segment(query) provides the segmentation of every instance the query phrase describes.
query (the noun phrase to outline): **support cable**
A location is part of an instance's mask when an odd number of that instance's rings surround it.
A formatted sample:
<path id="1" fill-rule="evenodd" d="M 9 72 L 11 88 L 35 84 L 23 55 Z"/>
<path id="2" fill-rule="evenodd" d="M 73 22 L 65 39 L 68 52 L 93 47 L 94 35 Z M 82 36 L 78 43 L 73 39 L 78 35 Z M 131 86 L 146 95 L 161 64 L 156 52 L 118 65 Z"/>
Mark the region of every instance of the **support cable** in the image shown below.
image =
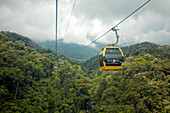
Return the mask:
<path id="1" fill-rule="evenodd" d="M 97 38 L 89 44 L 86 46 L 84 47 L 86 48 L 91 45 L 91 44 L 95 42 L 102 37 L 112 30 L 111 28 L 110 30 L 109 30 Z"/>
<path id="2" fill-rule="evenodd" d="M 73 5 L 72 9 L 68 22 L 65 30 L 63 40 L 64 38 L 65 37 L 70 23 L 72 15 L 73 15 L 73 12 L 76 4 L 76 0 L 75 0 Z"/>
<path id="3" fill-rule="evenodd" d="M 149 2 L 152 0 L 149 0 L 143 4 L 138 8 L 126 17 L 113 27 L 109 30 L 97 38 L 96 39 L 86 46 L 84 47 L 86 48 L 91 45 L 91 44 L 95 42 L 99 39 L 101 38 L 112 30 L 113 30 L 119 25 L 132 15 L 144 6 Z"/>
<path id="4" fill-rule="evenodd" d="M 58 58 L 57 47 L 57 26 L 58 14 L 58 0 L 56 0 L 56 35 L 55 33 L 56 39 L 56 43 L 55 47 L 56 51 L 56 60 Z"/>

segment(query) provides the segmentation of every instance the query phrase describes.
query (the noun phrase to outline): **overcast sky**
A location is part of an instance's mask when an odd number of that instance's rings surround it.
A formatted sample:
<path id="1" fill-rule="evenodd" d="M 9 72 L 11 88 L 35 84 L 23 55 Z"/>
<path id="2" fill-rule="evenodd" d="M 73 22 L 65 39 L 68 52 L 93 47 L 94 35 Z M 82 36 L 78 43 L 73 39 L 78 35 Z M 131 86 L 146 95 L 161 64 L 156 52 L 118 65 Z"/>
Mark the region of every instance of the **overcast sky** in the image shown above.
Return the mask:
<path id="1" fill-rule="evenodd" d="M 58 38 L 60 39 L 64 38 L 64 42 L 71 42 L 86 45 L 111 28 L 145 2 L 148 0 L 77 0 L 73 15 L 72 16 L 68 30 L 64 37 L 64 33 L 66 28 L 73 4 L 74 4 L 74 0 L 58 0 L 58 13 Z M 22 35 L 30 38 L 36 41 L 55 40 L 55 6 L 56 0 L 0 0 L 0 31 L 8 31 L 15 32 Z M 153 42 L 153 43 L 170 45 L 170 0 L 152 0 L 149 3 L 136 13 L 117 27 L 119 30 L 118 34 L 120 35 L 119 45 L 126 43 L 127 44 L 132 44 L 147 41 Z M 98 41 L 106 44 L 115 41 L 115 35 L 112 31 Z"/>

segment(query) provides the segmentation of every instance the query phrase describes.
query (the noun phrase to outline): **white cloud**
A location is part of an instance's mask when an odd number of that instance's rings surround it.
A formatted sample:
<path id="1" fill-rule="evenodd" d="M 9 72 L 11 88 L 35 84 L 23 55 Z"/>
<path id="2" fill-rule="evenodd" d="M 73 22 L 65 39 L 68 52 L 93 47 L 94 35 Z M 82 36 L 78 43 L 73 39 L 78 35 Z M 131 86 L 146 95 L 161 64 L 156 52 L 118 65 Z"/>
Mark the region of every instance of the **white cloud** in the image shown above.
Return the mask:
<path id="1" fill-rule="evenodd" d="M 65 30 L 71 11 L 74 0 L 58 0 L 59 10 L 58 17 L 58 38 L 64 38 L 64 42 L 70 42 L 87 45 L 89 43 L 100 35 L 108 30 L 122 19 L 133 11 L 147 0 L 77 0 L 74 12 L 67 32 L 64 37 Z M 34 40 L 40 41 L 49 40 L 55 40 L 55 0 L 0 0 L 0 14 L 4 16 L 0 16 L 0 31 L 10 31 L 15 32 L 28 37 Z M 169 40 L 170 28 L 170 0 L 151 0 L 151 2 L 145 6 L 139 11 L 117 27 L 121 30 L 118 32 L 120 36 L 120 40 L 119 45 L 125 43 L 129 44 L 144 41 L 148 41 L 160 44 L 170 44 Z M 99 40 L 99 42 L 110 43 L 111 41 L 115 42 L 115 35 L 111 32 L 104 37 Z M 162 41 L 162 37 L 164 37 Z"/>
<path id="2" fill-rule="evenodd" d="M 170 35 L 170 32 L 169 32 L 162 30 L 157 32 L 153 31 L 150 31 L 150 32 L 146 34 L 146 33 L 141 34 L 137 36 L 136 37 L 137 41 L 135 42 L 142 42 L 147 41 L 159 44 L 164 44 L 169 45 L 170 43 L 170 39 L 169 41 L 170 37 L 169 39 Z"/>
<path id="3" fill-rule="evenodd" d="M 54 31 L 55 27 L 54 22 L 55 22 L 54 9 L 55 7 L 54 2 L 50 2 L 50 0 L 48 3 L 44 1 L 44 2 L 38 1 L 28 0 L 22 1 L 24 0 L 12 0 L 14 1 L 6 0 L 1 0 L 0 3 L 0 12 L 3 16 L 0 17 L 0 30 L 16 32 L 20 34 L 28 37 L 34 40 L 45 40 L 52 39 L 53 36 L 54 38 Z"/>

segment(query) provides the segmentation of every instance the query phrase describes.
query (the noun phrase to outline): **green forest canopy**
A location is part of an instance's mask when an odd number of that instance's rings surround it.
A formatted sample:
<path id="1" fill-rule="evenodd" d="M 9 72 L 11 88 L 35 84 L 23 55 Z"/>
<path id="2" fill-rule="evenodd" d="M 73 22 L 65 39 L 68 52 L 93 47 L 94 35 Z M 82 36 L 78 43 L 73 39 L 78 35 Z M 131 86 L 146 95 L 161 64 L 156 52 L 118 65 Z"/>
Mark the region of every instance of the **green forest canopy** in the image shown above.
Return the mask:
<path id="1" fill-rule="evenodd" d="M 48 112 L 52 113 L 57 112 L 65 113 L 102 112 L 106 113 L 115 112 L 127 112 L 131 113 L 136 112 L 142 113 L 157 112 L 170 112 L 170 87 L 170 46 L 161 46 L 147 42 L 122 48 L 126 57 L 122 71 L 103 71 L 98 67 L 97 56 L 93 57 L 85 62 L 82 66 L 61 55 L 59 56 L 61 60 L 56 62 L 54 52 L 49 49 L 44 49 L 33 42 L 28 38 L 22 36 L 15 33 L 7 32 L 0 32 L 0 112 Z M 56 72 L 53 66 L 58 66 L 59 68 Z M 64 65 L 60 65 L 63 61 Z"/>

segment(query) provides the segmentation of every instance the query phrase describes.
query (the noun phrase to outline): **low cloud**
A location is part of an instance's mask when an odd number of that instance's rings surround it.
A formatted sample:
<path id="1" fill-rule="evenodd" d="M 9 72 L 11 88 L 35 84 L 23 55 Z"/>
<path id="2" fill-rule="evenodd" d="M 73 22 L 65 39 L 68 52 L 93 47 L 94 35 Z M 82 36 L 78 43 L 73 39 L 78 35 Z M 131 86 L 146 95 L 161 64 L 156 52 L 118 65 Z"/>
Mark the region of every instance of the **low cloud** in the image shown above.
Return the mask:
<path id="1" fill-rule="evenodd" d="M 58 19 L 58 38 L 60 39 L 64 38 L 64 42 L 69 42 L 86 45 L 108 30 L 119 22 L 125 17 L 137 8 L 148 0 L 81 0 L 77 0 L 75 8 L 67 31 L 65 36 L 65 31 L 74 1 L 75 0 L 58 0 L 59 7 Z M 0 22 L 0 31 L 10 31 L 15 32 L 28 37 L 36 41 L 55 40 L 55 7 L 55 0 L 11 0 L 0 0 L 0 15 L 1 13 Z M 153 42 L 159 44 L 170 44 L 170 39 L 169 41 L 170 33 L 170 0 L 151 0 L 151 2 L 149 3 L 119 26 L 118 26 L 120 38 L 119 45 L 124 44 L 124 43 L 129 44 L 138 43 L 144 41 L 148 41 Z M 106 44 L 116 40 L 112 31 L 98 41 Z"/>

